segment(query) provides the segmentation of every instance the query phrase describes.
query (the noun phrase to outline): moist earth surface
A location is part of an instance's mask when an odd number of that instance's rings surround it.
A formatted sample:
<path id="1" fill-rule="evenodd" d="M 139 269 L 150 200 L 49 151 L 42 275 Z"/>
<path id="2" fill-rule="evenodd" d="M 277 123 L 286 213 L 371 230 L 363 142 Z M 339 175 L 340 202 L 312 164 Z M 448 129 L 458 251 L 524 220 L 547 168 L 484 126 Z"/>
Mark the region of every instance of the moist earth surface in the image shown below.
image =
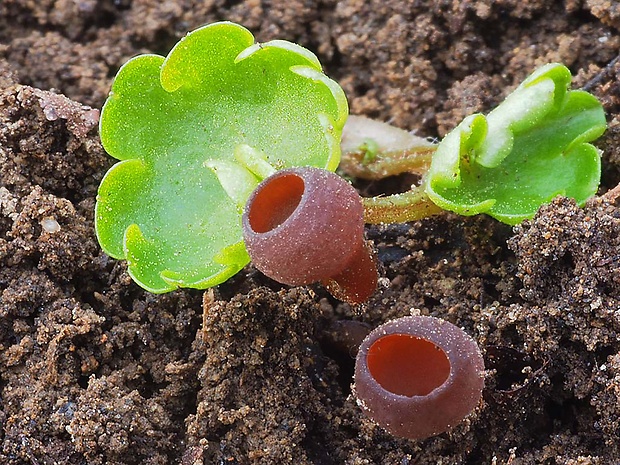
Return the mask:
<path id="1" fill-rule="evenodd" d="M 0 6 L 0 464 L 318 464 L 620 464 L 620 201 L 606 193 L 620 182 L 619 95 L 620 10 L 615 2 L 600 0 L 530 1 L 284 0 L 212 1 L 106 0 L 4 0 Z M 288 288 L 264 277 L 250 266 L 213 291 L 181 290 L 163 295 L 150 295 L 132 282 L 123 263 L 105 256 L 94 236 L 93 213 L 98 183 L 114 161 L 102 150 L 97 131 L 99 112 L 118 67 L 136 53 L 166 53 L 187 31 L 224 18 L 247 26 L 260 42 L 278 38 L 297 42 L 318 54 L 327 74 L 344 86 L 352 113 L 370 116 L 427 137 L 440 138 L 469 113 L 490 110 L 538 65 L 558 60 L 574 72 L 574 86 L 586 88 L 603 102 L 610 127 L 597 144 L 603 151 L 600 193 L 581 208 L 562 196 L 542 207 L 534 219 L 512 228 L 484 216 L 466 218 L 447 214 L 411 223 L 368 227 L 366 234 L 377 250 L 381 270 L 380 289 L 367 304 L 353 307 L 333 299 L 319 286 Z M 433 315 L 462 327 L 481 346 L 486 366 L 484 397 L 472 416 L 449 432 L 420 442 L 394 438 L 363 415 L 350 392 L 356 343 L 350 329 L 365 331 L 390 319 L 411 314 Z M 364 195 L 400 191 L 409 180 L 396 177 L 373 183 L 355 183 Z"/>

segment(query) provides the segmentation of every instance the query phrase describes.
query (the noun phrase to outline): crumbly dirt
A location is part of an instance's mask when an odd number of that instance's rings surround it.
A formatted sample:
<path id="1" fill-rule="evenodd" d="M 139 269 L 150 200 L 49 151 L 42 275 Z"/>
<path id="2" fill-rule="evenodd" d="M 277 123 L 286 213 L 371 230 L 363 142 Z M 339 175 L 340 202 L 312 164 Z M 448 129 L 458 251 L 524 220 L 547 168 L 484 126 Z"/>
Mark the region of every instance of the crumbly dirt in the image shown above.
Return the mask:
<path id="1" fill-rule="evenodd" d="M 117 68 L 130 56 L 144 52 L 166 53 L 184 33 L 205 23 L 228 18 L 248 26 L 260 41 L 283 37 L 315 50 L 329 74 L 343 84 L 353 113 L 369 115 L 426 136 L 441 137 L 470 112 L 489 110 L 536 66 L 549 61 L 563 61 L 575 74 L 575 84 L 591 91 L 603 101 L 611 127 L 598 144 L 604 150 L 601 195 L 620 182 L 620 66 L 611 61 L 620 53 L 620 8 L 609 0 L 524 1 L 290 0 L 204 1 L 180 0 L 3 0 L 0 9 L 0 464 L 85 464 L 289 464 L 521 464 L 604 465 L 620 461 L 620 200 L 596 196 L 583 209 L 563 197 L 542 208 L 535 218 L 513 229 L 484 216 L 468 218 L 448 214 L 408 224 L 368 227 L 367 235 L 377 248 L 381 269 L 381 289 L 367 304 L 354 308 L 333 300 L 320 286 L 287 289 L 249 268 L 211 292 L 184 290 L 157 296 L 144 292 L 129 279 L 124 264 L 108 258 L 99 248 L 92 228 L 96 186 L 113 162 L 102 149 L 97 136 L 98 113 Z M 452 431 L 424 441 L 397 440 L 363 416 L 350 392 L 354 350 L 343 336 L 346 328 L 363 332 L 387 320 L 409 314 L 432 314 L 461 326 L 479 342 L 487 367 L 484 399 L 474 414 Z"/>

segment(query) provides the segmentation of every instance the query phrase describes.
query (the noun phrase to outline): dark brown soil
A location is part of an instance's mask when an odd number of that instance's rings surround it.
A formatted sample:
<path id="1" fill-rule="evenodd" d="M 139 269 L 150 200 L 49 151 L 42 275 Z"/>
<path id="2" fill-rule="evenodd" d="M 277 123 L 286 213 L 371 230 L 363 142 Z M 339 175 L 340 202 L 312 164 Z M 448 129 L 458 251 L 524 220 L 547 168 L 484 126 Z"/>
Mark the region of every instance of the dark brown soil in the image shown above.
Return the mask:
<path id="1" fill-rule="evenodd" d="M 604 149 L 601 194 L 620 182 L 620 66 L 608 65 L 620 52 L 620 10 L 615 2 L 603 0 L 528 1 L 286 0 L 211 1 L 111 0 L 2 0 L 0 12 L 0 464 L 322 464 L 620 464 L 620 202 L 597 196 L 583 210 L 561 197 L 542 209 L 535 219 L 513 229 L 485 217 L 464 218 L 449 214 L 419 222 L 368 228 L 368 237 L 377 247 L 382 268 L 381 291 L 366 305 L 355 309 L 331 299 L 321 287 L 285 289 L 249 268 L 204 297 L 200 291 L 180 291 L 155 297 L 132 283 L 123 264 L 103 255 L 93 234 L 93 211 L 97 185 L 113 160 L 104 153 L 97 136 L 98 110 L 104 100 L 115 72 L 128 57 L 141 52 L 166 53 L 185 32 L 210 21 L 226 19 L 244 23 L 262 42 L 276 37 L 299 42 L 317 52 L 328 73 L 344 86 L 353 113 L 375 117 L 428 136 L 442 136 L 470 112 L 489 110 L 538 64 L 560 60 L 574 71 L 576 85 L 588 88 L 604 102 L 611 128 L 598 144 Z M 451 432 L 420 442 L 395 439 L 362 415 L 349 390 L 354 360 L 349 349 L 338 344 L 343 320 L 362 321 L 373 327 L 391 318 L 409 314 L 430 314 L 458 324 L 480 343 L 488 367 L 483 401 L 471 417 Z"/>

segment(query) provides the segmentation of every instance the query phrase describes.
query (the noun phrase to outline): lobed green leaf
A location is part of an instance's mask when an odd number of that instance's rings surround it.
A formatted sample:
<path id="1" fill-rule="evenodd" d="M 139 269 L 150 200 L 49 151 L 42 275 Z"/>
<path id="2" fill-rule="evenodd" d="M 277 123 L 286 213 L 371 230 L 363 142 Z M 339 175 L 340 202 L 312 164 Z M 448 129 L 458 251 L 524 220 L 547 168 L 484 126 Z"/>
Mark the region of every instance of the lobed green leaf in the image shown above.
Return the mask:
<path id="1" fill-rule="evenodd" d="M 256 44 L 249 30 L 233 23 L 223 22 L 206 26 L 190 33 L 176 45 L 166 58 L 155 55 L 143 55 L 132 59 L 119 70 L 101 114 L 100 133 L 105 150 L 120 161 L 106 173 L 99 189 L 96 208 L 96 233 L 103 250 L 112 257 L 127 260 L 130 274 L 137 283 L 153 293 L 167 292 L 178 287 L 206 288 L 225 281 L 250 261 L 242 241 L 240 213 L 243 203 L 260 177 L 242 164 L 234 152 L 258 153 L 266 158 L 262 161 L 278 169 L 294 166 L 313 166 L 336 170 L 340 155 L 339 141 L 348 112 L 346 98 L 338 85 L 323 74 L 317 58 L 305 48 L 283 41 Z"/>
<path id="2" fill-rule="evenodd" d="M 549 64 L 538 69 L 486 117 L 478 114 L 467 118 L 441 141 L 433 158 L 426 182 L 425 189 L 430 199 L 440 207 L 465 215 L 486 213 L 503 222 L 513 225 L 533 216 L 541 205 L 560 195 L 572 197 L 581 205 L 596 192 L 600 181 L 600 152 L 589 143 L 602 135 L 606 128 L 604 111 L 599 101 L 587 92 L 569 90 L 571 76 L 567 68 L 559 64 Z"/>

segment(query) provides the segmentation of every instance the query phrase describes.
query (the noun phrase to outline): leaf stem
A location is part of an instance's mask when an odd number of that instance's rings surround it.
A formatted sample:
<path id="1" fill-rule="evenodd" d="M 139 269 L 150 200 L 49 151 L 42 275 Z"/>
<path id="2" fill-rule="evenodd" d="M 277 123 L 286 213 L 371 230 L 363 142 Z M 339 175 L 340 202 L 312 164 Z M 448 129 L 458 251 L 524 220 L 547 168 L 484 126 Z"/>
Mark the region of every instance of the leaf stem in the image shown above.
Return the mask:
<path id="1" fill-rule="evenodd" d="M 433 156 L 437 148 L 437 144 L 385 123 L 374 121 L 364 117 L 350 116 L 343 130 L 342 154 L 339 169 L 349 176 L 369 180 L 376 180 L 406 172 L 416 174 L 424 177 L 430 167 Z M 425 191 L 424 182 L 419 186 L 413 186 L 409 191 L 388 196 L 368 198 L 363 199 L 365 214 L 365 222 L 375 224 L 414 221 L 422 218 L 441 213 L 443 210 L 431 201 Z"/>
<path id="2" fill-rule="evenodd" d="M 422 175 L 429 169 L 432 158 L 437 146 L 423 146 L 421 147 L 413 147 L 401 150 L 394 150 L 377 153 L 372 161 L 368 162 L 364 162 L 366 155 L 364 151 L 351 152 L 343 153 L 340 164 L 340 169 L 350 176 L 363 179 L 372 180 L 376 180 L 406 172 Z"/>
<path id="3" fill-rule="evenodd" d="M 250 171 L 261 180 L 265 179 L 276 172 L 276 169 L 268 162 L 267 157 L 263 152 L 258 149 L 245 144 L 238 144 L 234 150 L 234 156 L 236 160 Z"/>
<path id="4" fill-rule="evenodd" d="M 445 211 L 432 202 L 427 195 L 423 185 L 419 186 L 414 186 L 409 191 L 384 197 L 363 198 L 364 212 L 364 221 L 369 224 L 396 223 L 414 221 L 441 213 Z"/>

